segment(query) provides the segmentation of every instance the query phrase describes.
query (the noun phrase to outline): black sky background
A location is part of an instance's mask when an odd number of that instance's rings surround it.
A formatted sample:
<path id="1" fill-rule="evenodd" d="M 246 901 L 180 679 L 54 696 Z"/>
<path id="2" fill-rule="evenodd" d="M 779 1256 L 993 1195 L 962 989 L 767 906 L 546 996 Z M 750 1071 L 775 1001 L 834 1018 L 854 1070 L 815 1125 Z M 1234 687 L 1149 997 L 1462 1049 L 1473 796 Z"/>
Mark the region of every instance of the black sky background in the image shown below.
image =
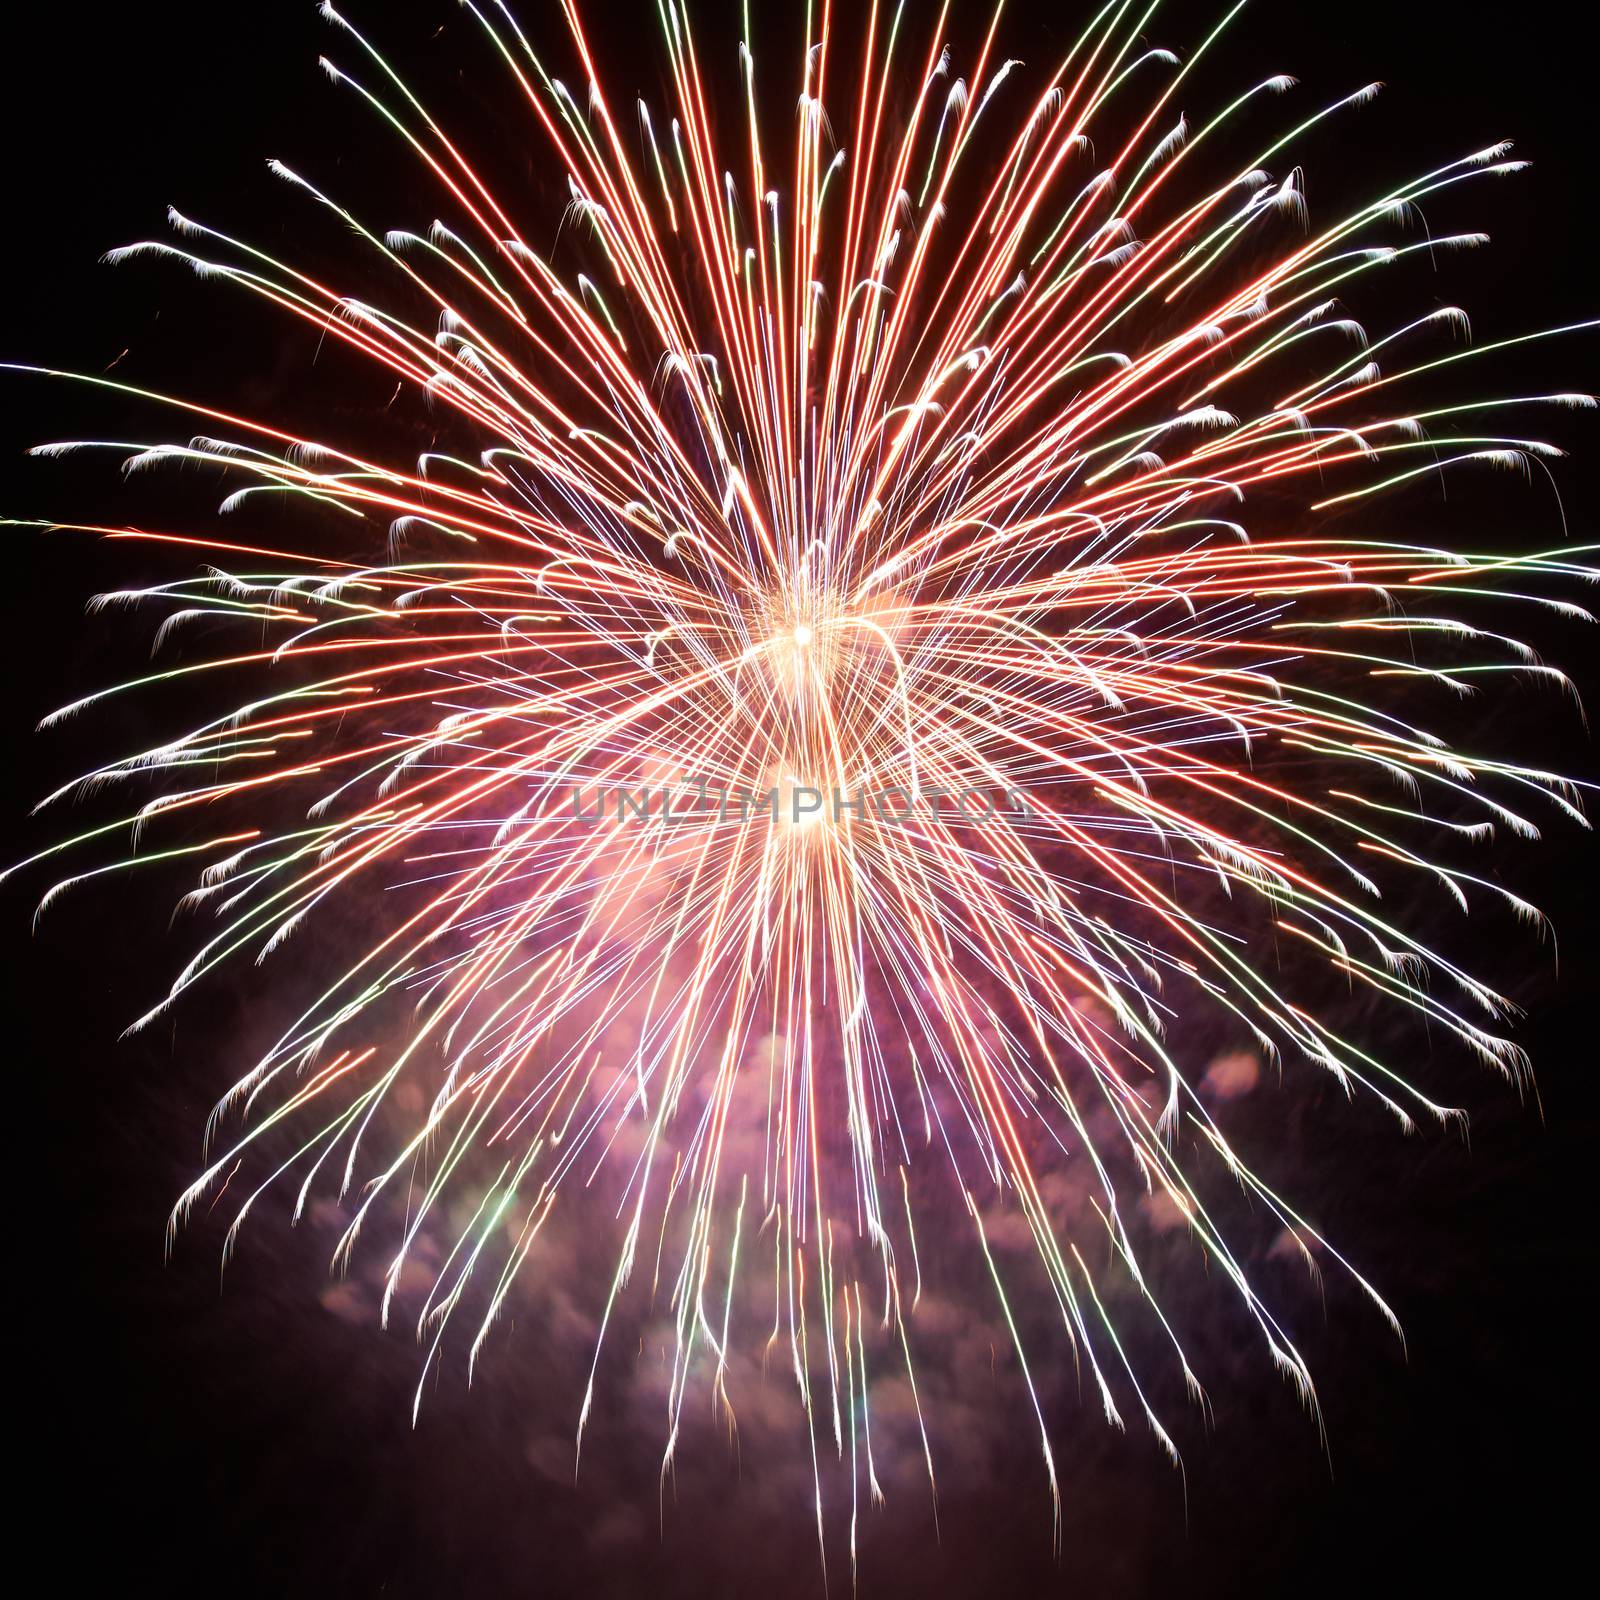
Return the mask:
<path id="1" fill-rule="evenodd" d="M 220 1291 L 212 1242 L 190 1242 L 163 1263 L 164 1216 L 195 1167 L 205 1111 L 228 1082 L 234 1044 L 266 1028 L 251 990 L 224 988 L 186 1028 L 117 1041 L 186 951 L 165 933 L 171 897 L 122 889 L 76 897 L 31 934 L 37 880 L 0 889 L 6 956 L 10 1189 L 12 1455 L 25 1481 L 18 1538 L 71 1592 L 449 1596 L 819 1594 L 806 1504 L 777 1519 L 726 1465 L 687 1471 L 658 1531 L 651 1474 L 560 1484 L 530 1465 L 518 1413 L 530 1379 L 440 1388 L 410 1426 L 416 1350 L 320 1310 L 321 1256 L 262 1225 Z M 1328 1448 L 1263 1361 L 1235 1374 L 1212 1434 L 1186 1453 L 1187 1489 L 1139 1432 L 1116 1437 L 1087 1409 L 1058 1443 L 1069 1491 L 1062 1553 L 1055 1557 L 1034 1437 L 942 1468 L 941 1540 L 904 1504 L 865 1519 L 862 1594 L 1247 1595 L 1468 1591 L 1502 1571 L 1525 1593 L 1551 1589 L 1592 1544 L 1594 1400 L 1596 847 L 1555 826 L 1545 849 L 1509 852 L 1496 864 L 1554 918 L 1562 955 L 1496 933 L 1479 963 L 1531 1011 L 1522 1035 L 1538 1071 L 1537 1106 L 1456 1061 L 1457 1096 L 1474 1111 L 1472 1146 L 1267 1095 L 1251 1112 L 1307 1166 L 1302 1189 L 1327 1192 L 1342 1244 L 1391 1299 L 1407 1328 L 1408 1356 L 1345 1300 L 1307 1343 L 1327 1414 Z M 435 214 L 403 163 L 314 66 L 332 38 L 310 5 L 169 3 L 102 14 L 56 5 L 7 22 L 0 111 L 7 154 L 0 355 L 195 392 L 267 415 L 313 379 L 313 352 L 267 317 L 171 268 L 114 271 L 96 260 L 107 247 L 161 234 L 164 205 L 286 241 L 296 213 L 262 167 L 270 155 L 357 175 L 374 222 L 415 227 Z M 1492 232 L 1492 248 L 1447 263 L 1439 293 L 1468 306 L 1479 338 L 1595 314 L 1592 58 L 1565 5 L 1263 4 L 1236 26 L 1227 57 L 1233 82 L 1284 69 L 1331 93 L 1382 77 L 1390 87 L 1370 113 L 1345 120 L 1307 189 L 1395 177 L 1506 136 L 1536 165 L 1516 181 L 1478 188 L 1451 215 Z M 44 736 L 32 729 L 53 706 L 140 665 L 146 636 L 111 616 L 84 617 L 87 595 L 143 578 L 142 557 L 77 536 L 6 528 L 1 855 L 9 861 L 55 833 L 28 810 L 54 784 L 143 732 L 139 707 Z M 141 434 L 115 398 L 0 374 L 0 515 L 120 520 L 153 514 L 159 495 L 131 505 L 109 475 L 22 459 L 43 439 Z M 1483 706 L 1483 743 L 1594 778 L 1594 741 L 1559 694 L 1509 691 Z M 1495 480 L 1461 493 L 1438 522 L 1533 545 L 1555 542 L 1548 489 Z M 595 2 L 596 39 L 619 87 L 653 87 L 650 8 Z M 1549 424 L 1574 455 L 1556 471 L 1575 538 L 1600 522 L 1600 431 L 1592 419 Z M 1592 336 L 1501 362 L 1480 385 L 1593 389 L 1600 375 Z M 422 55 L 450 49 L 460 14 L 443 0 L 351 8 Z M 1086 7 L 1015 7 L 1016 54 L 1042 62 Z M 1553 626 L 1538 639 L 1597 698 L 1594 630 Z M 546 209 L 554 176 L 512 152 L 500 177 Z M 463 117 L 494 119 L 500 79 L 456 80 Z M 632 1495 L 642 1515 L 609 1541 L 584 1537 Z M 1152 41 L 1189 43 L 1197 10 L 1180 6 Z M 351 428 L 372 427 L 372 402 L 351 389 Z"/>

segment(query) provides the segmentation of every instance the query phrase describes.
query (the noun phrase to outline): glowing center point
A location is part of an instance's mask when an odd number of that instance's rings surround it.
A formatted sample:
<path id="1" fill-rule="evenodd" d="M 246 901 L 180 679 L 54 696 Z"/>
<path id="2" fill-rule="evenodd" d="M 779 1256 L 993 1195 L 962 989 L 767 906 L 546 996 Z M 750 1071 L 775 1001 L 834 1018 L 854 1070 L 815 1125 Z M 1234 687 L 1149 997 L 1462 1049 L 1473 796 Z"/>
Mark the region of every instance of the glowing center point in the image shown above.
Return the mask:
<path id="1" fill-rule="evenodd" d="M 814 637 L 812 629 L 808 626 L 802 624 L 796 626 L 793 631 L 793 639 L 797 647 L 803 648 L 809 645 Z"/>

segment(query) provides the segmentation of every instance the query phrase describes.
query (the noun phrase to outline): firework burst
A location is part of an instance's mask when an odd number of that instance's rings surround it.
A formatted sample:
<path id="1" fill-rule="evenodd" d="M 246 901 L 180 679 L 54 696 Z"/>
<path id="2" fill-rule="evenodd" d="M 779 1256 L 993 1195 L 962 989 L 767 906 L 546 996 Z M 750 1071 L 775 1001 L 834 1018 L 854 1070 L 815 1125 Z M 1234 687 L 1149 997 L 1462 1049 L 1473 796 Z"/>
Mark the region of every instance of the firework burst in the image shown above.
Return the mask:
<path id="1" fill-rule="evenodd" d="M 231 710 L 82 777 L 62 795 L 154 784 L 156 795 L 44 857 L 134 833 L 136 851 L 59 883 L 183 858 L 202 868 L 187 905 L 216 924 L 144 1025 L 219 971 L 268 960 L 299 930 L 341 916 L 340 961 L 215 1110 L 206 1165 L 173 1218 L 226 1187 L 240 1223 L 269 1184 L 349 1197 L 339 1264 L 376 1231 L 393 1310 L 424 1229 L 448 1218 L 452 1238 L 413 1311 L 431 1368 L 457 1320 L 475 1361 L 554 1209 L 608 1172 L 621 1234 L 593 1361 L 630 1293 L 671 1307 L 667 1458 L 696 1387 L 733 1413 L 728 1352 L 741 1337 L 781 1353 L 805 1408 L 821 1522 L 823 1457 L 877 1494 L 867 1362 L 900 1371 L 916 1400 L 919 1194 L 943 1186 L 993 1284 L 1056 1481 L 1037 1372 L 1071 1353 L 1114 1421 L 1139 1416 L 1176 1455 L 1109 1300 L 1133 1301 L 1196 1397 L 1203 1390 L 1142 1262 L 1136 1202 L 1152 1195 L 1179 1217 L 1309 1405 L 1313 1380 L 1195 1176 L 1220 1169 L 1305 1252 L 1355 1270 L 1231 1148 L 1173 1037 L 1207 1017 L 1285 1071 L 1325 1073 L 1410 1123 L 1455 1118 L 1309 1001 L 1318 968 L 1443 1032 L 1516 1081 L 1526 1070 L 1489 986 L 1388 918 L 1382 888 L 1416 879 L 1455 903 L 1509 892 L 1459 865 L 1461 844 L 1535 830 L 1530 805 L 1582 821 L 1572 783 L 1452 744 L 1429 727 L 1424 691 L 1468 692 L 1507 672 L 1560 677 L 1481 612 L 1552 604 L 1589 570 L 1575 554 L 1458 553 L 1389 539 L 1361 503 L 1414 477 L 1531 464 L 1557 453 L 1507 421 L 1584 394 L 1460 400 L 1464 315 L 1436 309 L 1375 336 L 1346 309 L 1370 279 L 1479 239 L 1403 234 L 1420 202 L 1516 167 L 1501 146 L 1464 155 L 1326 223 L 1307 215 L 1296 149 L 1373 92 L 1282 118 L 1291 79 L 1268 79 L 1191 124 L 1178 109 L 1233 13 L 1184 60 L 1138 43 L 1143 18 L 1107 5 L 1052 72 L 1004 58 L 997 12 L 957 78 L 944 11 L 929 30 L 876 3 L 858 23 L 821 0 L 770 66 L 750 32 L 714 73 L 684 9 L 659 8 L 666 92 L 655 105 L 614 100 L 571 0 L 559 70 L 499 4 L 465 6 L 569 191 L 565 217 L 532 218 L 491 186 L 372 42 L 326 7 L 351 60 L 326 68 L 414 158 L 448 219 L 388 234 L 297 171 L 272 170 L 349 229 L 395 285 L 390 304 L 359 301 L 256 247 L 173 213 L 174 238 L 112 253 L 167 258 L 261 298 L 425 396 L 446 442 L 410 466 L 106 379 L 83 379 L 198 418 L 189 442 L 77 442 L 144 467 L 203 464 L 237 480 L 222 509 L 297 496 L 318 536 L 303 550 L 217 536 L 196 575 L 104 599 L 167 610 L 161 636 L 230 627 L 238 645 L 90 696 L 57 716 L 224 678 Z M 1034 1246 L 1028 1292 L 1059 1312 L 1056 1346 L 1028 1350 L 992 1226 L 1004 1214 Z"/>

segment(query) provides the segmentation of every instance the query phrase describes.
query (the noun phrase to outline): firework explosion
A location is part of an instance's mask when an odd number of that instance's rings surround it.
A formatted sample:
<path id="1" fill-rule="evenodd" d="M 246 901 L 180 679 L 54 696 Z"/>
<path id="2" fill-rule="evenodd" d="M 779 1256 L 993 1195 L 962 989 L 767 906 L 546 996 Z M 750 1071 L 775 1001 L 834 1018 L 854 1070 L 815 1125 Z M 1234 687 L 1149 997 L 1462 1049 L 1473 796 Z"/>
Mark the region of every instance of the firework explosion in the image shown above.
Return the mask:
<path id="1" fill-rule="evenodd" d="M 176 242 L 131 245 L 257 295 L 426 397 L 450 442 L 407 469 L 258 421 L 98 378 L 83 380 L 199 418 L 188 443 L 74 442 L 45 450 L 117 450 L 131 468 L 204 464 L 238 480 L 222 509 L 297 496 L 319 534 L 309 553 L 217 536 L 198 575 L 103 599 L 166 609 L 160 636 L 225 633 L 235 645 L 86 698 L 57 716 L 224 679 L 228 708 L 178 737 L 100 767 L 51 798 L 153 783 L 156 797 L 35 859 L 133 834 L 131 854 L 63 881 L 184 859 L 202 868 L 186 905 L 217 923 L 144 1026 L 213 974 L 267 960 L 300 929 L 336 925 L 343 958 L 213 1114 L 207 1168 L 176 1206 L 233 1204 L 236 1230 L 269 1185 L 350 1198 L 338 1266 L 372 1233 L 386 1261 L 384 1316 L 404 1300 L 433 1367 L 458 1321 L 474 1362 L 555 1210 L 601 1182 L 621 1228 L 577 1436 L 591 1413 L 604 1338 L 631 1297 L 671 1307 L 666 1460 L 693 1391 L 736 1414 L 729 1354 L 741 1338 L 789 1369 L 805 1412 L 820 1533 L 826 1457 L 846 1464 L 851 1509 L 878 1491 L 868 1367 L 905 1380 L 929 1480 L 935 1469 L 916 1386 L 919 1214 L 942 1191 L 998 1299 L 1056 1483 L 1038 1371 L 1074 1362 L 1113 1422 L 1140 1416 L 1176 1457 L 1133 1346 L 1202 1387 L 1143 1265 L 1136 1212 L 1152 1196 L 1180 1220 L 1311 1407 L 1312 1377 L 1201 1190 L 1220 1171 L 1306 1255 L 1355 1269 L 1229 1147 L 1173 1036 L 1218 1021 L 1283 1072 L 1323 1072 L 1400 1120 L 1457 1118 L 1302 1002 L 1322 971 L 1449 1036 L 1517 1082 L 1526 1074 L 1499 995 L 1386 917 L 1385 884 L 1528 904 L 1456 863 L 1469 842 L 1535 831 L 1530 802 L 1581 821 L 1574 784 L 1453 745 L 1424 725 L 1426 691 L 1466 692 L 1507 671 L 1557 678 L 1494 618 L 1559 596 L 1590 570 L 1572 555 L 1459 554 L 1378 537 L 1360 502 L 1417 476 L 1537 463 L 1554 449 L 1501 431 L 1520 408 L 1593 405 L 1583 394 L 1453 399 L 1465 316 L 1436 309 L 1375 337 L 1346 314 L 1347 296 L 1406 257 L 1480 243 L 1475 234 L 1394 241 L 1427 197 L 1517 166 L 1496 146 L 1428 172 L 1326 226 L 1307 215 L 1296 147 L 1372 88 L 1244 139 L 1293 80 L 1269 78 L 1192 125 L 1177 108 L 1233 13 L 1184 60 L 1138 43 L 1147 16 L 1109 4 L 1048 75 L 1004 58 L 997 12 L 957 78 L 944 11 L 926 33 L 886 6 L 846 25 L 820 0 L 796 45 L 761 73 L 748 18 L 736 56 L 737 114 L 682 9 L 660 7 L 667 104 L 612 100 L 575 5 L 557 70 L 500 5 L 466 6 L 571 192 L 564 216 L 518 218 L 364 34 L 327 7 L 355 68 L 327 67 L 414 156 L 450 220 L 387 234 L 295 171 L 273 170 L 350 229 L 395 286 L 388 306 L 361 302 L 245 242 L 173 213 Z M 1028 1349 L 995 1220 L 1032 1243 L 1027 1293 L 1058 1312 L 1055 1344 Z M 407 1294 L 427 1226 L 452 1237 L 414 1305 Z M 100 528 L 115 537 L 194 544 L 175 533 Z"/>

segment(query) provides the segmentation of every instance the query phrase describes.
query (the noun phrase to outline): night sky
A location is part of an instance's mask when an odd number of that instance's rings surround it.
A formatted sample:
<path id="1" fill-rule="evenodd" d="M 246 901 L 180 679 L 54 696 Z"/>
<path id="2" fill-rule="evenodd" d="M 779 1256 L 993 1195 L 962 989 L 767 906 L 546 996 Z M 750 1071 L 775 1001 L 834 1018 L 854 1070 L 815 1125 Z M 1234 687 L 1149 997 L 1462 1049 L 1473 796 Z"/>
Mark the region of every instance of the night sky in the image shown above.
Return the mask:
<path id="1" fill-rule="evenodd" d="M 376 1332 L 367 1282 L 331 1283 L 320 1217 L 289 1231 L 281 1203 L 264 1203 L 219 1285 L 219 1229 L 203 1215 L 164 1260 L 165 1215 L 197 1168 L 205 1113 L 274 1026 L 268 981 L 228 978 L 171 1023 L 119 1042 L 189 951 L 167 926 L 179 886 L 101 883 L 29 926 L 42 880 L 0 887 L 7 960 L 11 1146 L 23 1162 L 10 1190 L 13 1466 L 24 1485 L 13 1554 L 67 1592 L 337 1596 L 820 1595 L 813 1512 L 781 1416 L 754 1417 L 735 1450 L 707 1419 L 662 1497 L 659 1416 L 621 1399 L 602 1411 L 575 1484 L 569 1446 L 584 1377 L 581 1306 L 546 1305 L 498 1339 L 473 1389 L 449 1367 L 410 1422 L 420 1356 L 407 1328 Z M 1182 1477 L 1142 1429 L 1108 1430 L 1091 1396 L 1062 1402 L 1054 1435 L 1065 1509 L 1058 1555 L 1035 1433 L 979 1335 L 949 1365 L 970 1403 L 933 1422 L 941 1461 L 938 1529 L 913 1475 L 861 1524 L 861 1594 L 1090 1596 L 1446 1593 L 1503 1568 L 1523 1593 L 1548 1593 L 1592 1543 L 1595 1155 L 1596 844 L 1554 821 L 1541 848 L 1500 840 L 1477 860 L 1550 913 L 1560 949 L 1489 915 L 1438 935 L 1529 1011 L 1518 1035 L 1536 1063 L 1536 1102 L 1453 1052 L 1400 1065 L 1473 1115 L 1471 1142 L 1437 1129 L 1404 1139 L 1386 1116 L 1303 1079 L 1242 1097 L 1228 1125 L 1379 1287 L 1405 1323 L 1407 1351 L 1330 1271 L 1325 1303 L 1282 1280 L 1325 1410 L 1326 1440 L 1215 1297 L 1184 1304 L 1216 1409 L 1211 1428 L 1179 1406 Z M 169 0 L 101 16 L 58 4 L 6 23 L 6 307 L 0 358 L 99 372 L 226 402 L 251 415 L 296 415 L 319 378 L 313 345 L 231 291 L 169 267 L 98 265 L 106 248 L 160 234 L 166 204 L 292 251 L 297 206 L 263 166 L 274 155 L 349 178 L 373 222 L 414 228 L 433 217 L 408 165 L 315 67 L 332 37 L 309 3 L 204 5 Z M 1226 46 L 1224 80 L 1242 86 L 1276 70 L 1303 78 L 1305 104 L 1381 77 L 1387 92 L 1322 145 L 1306 184 L 1312 207 L 1506 137 L 1534 169 L 1451 202 L 1448 223 L 1490 231 L 1491 248 L 1441 261 L 1439 297 L 1468 307 L 1478 339 L 1595 315 L 1592 65 L 1563 5 L 1261 4 Z M 89 594 L 148 580 L 144 556 L 77 536 L 8 528 L 0 858 L 24 856 L 63 828 L 30 808 L 67 776 L 156 732 L 139 704 L 39 735 L 42 714 L 144 662 L 149 635 L 113 613 L 84 616 Z M 140 437 L 118 400 L 0 373 L 0 514 L 90 521 L 200 517 L 193 488 L 120 487 L 114 468 L 23 459 L 28 445 L 68 437 Z M 351 6 L 410 62 L 434 62 L 429 101 L 444 123 L 506 140 L 487 160 L 500 193 L 539 217 L 560 204 L 553 174 L 515 144 L 505 81 L 449 71 L 464 23 L 450 0 Z M 1477 745 L 1594 779 L 1594 743 L 1570 698 L 1503 680 L 1472 711 Z M 1500 475 L 1406 504 L 1420 527 L 1534 549 L 1561 538 L 1549 483 Z M 1595 388 L 1600 366 L 1592 333 L 1484 366 L 1479 392 Z M 1554 470 L 1575 541 L 1600 521 L 1600 428 L 1565 414 L 1539 424 L 1574 453 Z M 655 90 L 653 7 L 589 4 L 611 84 Z M 381 397 L 357 383 L 319 403 L 324 424 L 404 458 L 419 441 L 385 433 Z M 1592 627 L 1534 620 L 1527 633 L 1598 702 L 1600 653 Z M 1007 52 L 1043 63 L 1087 6 L 1015 5 Z M 1186 45 L 1214 9 L 1178 5 L 1151 42 Z M 836 1530 L 828 1550 L 831 1593 L 849 1592 L 848 1560 Z"/>

